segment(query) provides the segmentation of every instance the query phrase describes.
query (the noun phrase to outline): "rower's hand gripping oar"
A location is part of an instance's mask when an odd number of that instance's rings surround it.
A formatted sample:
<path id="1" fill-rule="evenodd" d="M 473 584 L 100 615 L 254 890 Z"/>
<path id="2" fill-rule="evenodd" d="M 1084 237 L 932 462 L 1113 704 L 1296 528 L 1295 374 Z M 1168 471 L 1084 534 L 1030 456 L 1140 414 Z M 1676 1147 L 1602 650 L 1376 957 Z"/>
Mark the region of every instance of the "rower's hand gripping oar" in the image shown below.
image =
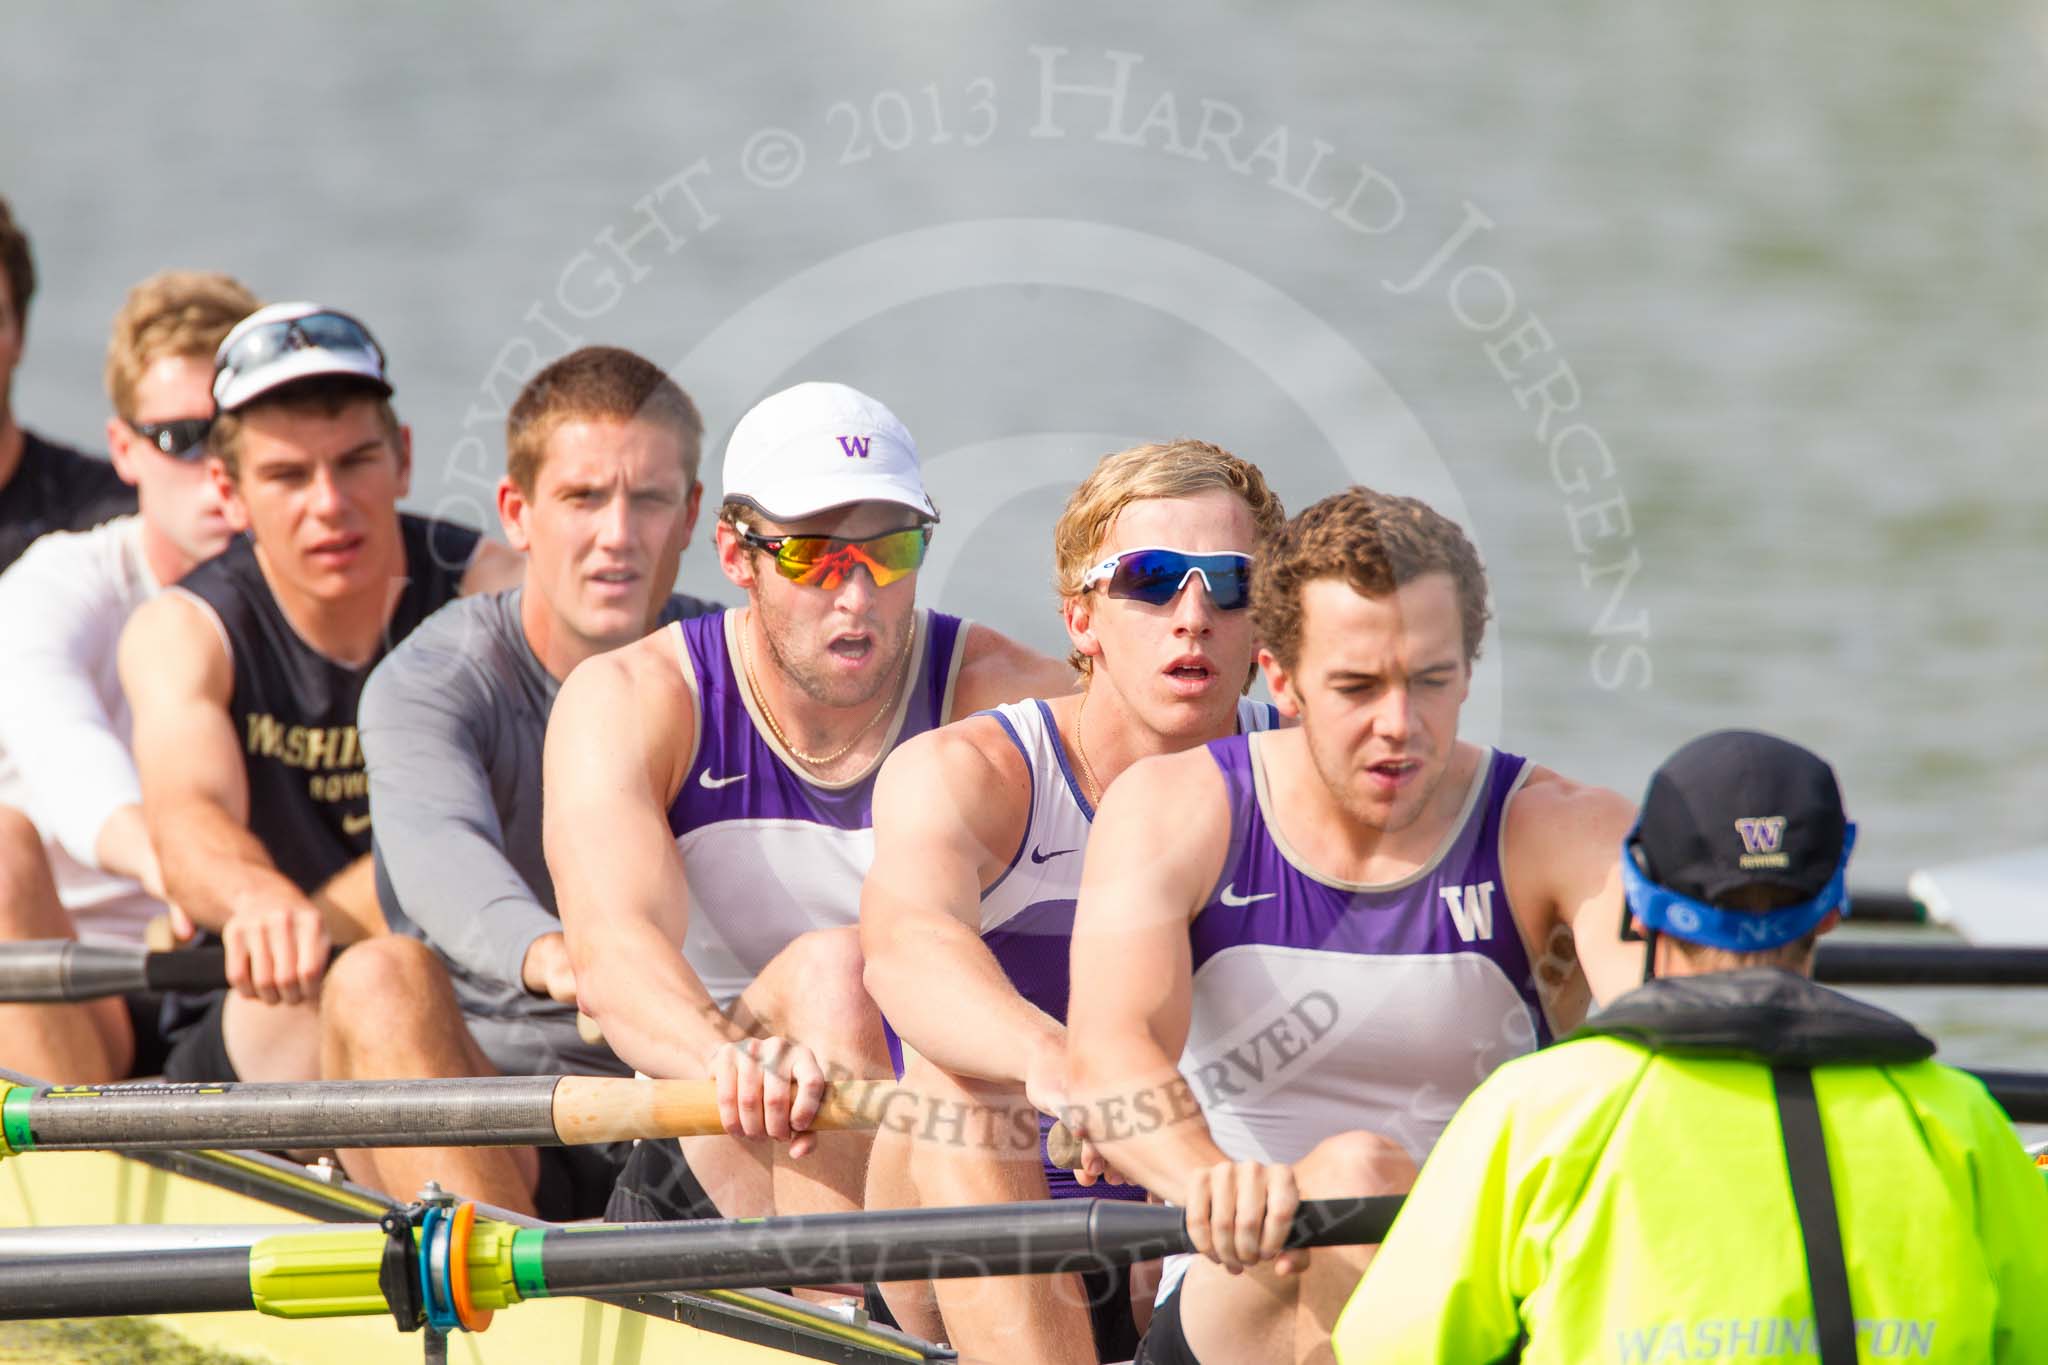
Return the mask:
<path id="1" fill-rule="evenodd" d="M 287 1318 L 344 1316 L 425 1310 L 438 1325 L 482 1325 L 492 1312 L 530 1298 L 1083 1271 L 1194 1250 L 1179 1208 L 1104 1200 L 1068 1200 L 992 1206 L 687 1223 L 521 1227 L 446 1208 L 407 1221 L 393 1256 L 393 1228 L 364 1225 L 270 1236 L 247 1245 L 176 1249 L 0 1257 L 0 1319 L 76 1317 L 252 1309 Z M 1367 1244 L 1382 1240 L 1400 1204 L 1400 1196 L 1305 1202 L 1296 1213 L 1288 1247 Z M 418 1274 L 417 1284 L 400 1285 L 392 1275 Z"/>

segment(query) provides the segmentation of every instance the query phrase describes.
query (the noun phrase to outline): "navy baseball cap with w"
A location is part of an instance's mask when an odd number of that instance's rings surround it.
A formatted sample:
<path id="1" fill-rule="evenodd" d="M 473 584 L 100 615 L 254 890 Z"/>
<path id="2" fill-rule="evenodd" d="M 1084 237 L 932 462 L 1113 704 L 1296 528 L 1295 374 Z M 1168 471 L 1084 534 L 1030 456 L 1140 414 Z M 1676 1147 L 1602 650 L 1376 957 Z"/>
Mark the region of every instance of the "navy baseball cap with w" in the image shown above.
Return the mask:
<path id="1" fill-rule="evenodd" d="M 1674 753 L 1653 775 L 1643 801 L 1631 847 L 1645 876 L 1654 884 L 1710 905 L 1736 889 L 1761 883 L 1784 888 L 1806 901 L 1820 895 L 1839 873 L 1849 828 L 1834 770 L 1817 754 L 1782 738 L 1750 730 L 1723 730 L 1697 738 Z"/>

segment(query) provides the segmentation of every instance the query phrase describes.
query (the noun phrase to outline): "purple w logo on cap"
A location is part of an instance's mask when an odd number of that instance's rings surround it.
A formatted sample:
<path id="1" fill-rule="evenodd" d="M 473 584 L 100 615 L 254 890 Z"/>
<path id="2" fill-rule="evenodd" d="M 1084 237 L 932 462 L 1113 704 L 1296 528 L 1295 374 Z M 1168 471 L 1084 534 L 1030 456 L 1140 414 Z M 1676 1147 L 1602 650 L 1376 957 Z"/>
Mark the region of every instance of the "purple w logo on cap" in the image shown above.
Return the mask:
<path id="1" fill-rule="evenodd" d="M 838 441 L 845 456 L 849 458 L 868 458 L 871 437 L 866 436 L 838 436 Z"/>
<path id="2" fill-rule="evenodd" d="M 1734 826 L 1741 838 L 1746 852 L 1750 854 L 1770 854 L 1779 852 L 1787 818 L 1782 816 L 1740 818 L 1734 821 Z"/>

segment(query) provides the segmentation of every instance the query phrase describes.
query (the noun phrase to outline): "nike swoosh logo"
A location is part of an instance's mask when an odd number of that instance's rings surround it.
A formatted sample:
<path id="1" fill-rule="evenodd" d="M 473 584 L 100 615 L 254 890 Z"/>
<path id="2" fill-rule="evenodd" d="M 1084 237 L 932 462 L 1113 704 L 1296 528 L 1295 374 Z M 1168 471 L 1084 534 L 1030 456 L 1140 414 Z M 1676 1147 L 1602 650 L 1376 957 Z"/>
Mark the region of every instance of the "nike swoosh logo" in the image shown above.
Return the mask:
<path id="1" fill-rule="evenodd" d="M 1237 894 L 1232 883 L 1225 886 L 1219 898 L 1224 906 L 1239 907 L 1276 897 L 1278 893 L 1272 892 L 1246 896 Z"/>
<path id="2" fill-rule="evenodd" d="M 344 834 L 351 837 L 359 835 L 369 830 L 372 824 L 372 816 L 368 813 L 360 815 L 348 815 L 343 817 L 342 824 Z"/>
<path id="3" fill-rule="evenodd" d="M 749 775 L 745 772 L 724 777 L 714 779 L 707 768 L 700 773 L 699 783 L 704 789 L 714 790 L 745 779 Z"/>
<path id="4" fill-rule="evenodd" d="M 1038 848 L 1034 848 L 1031 853 L 1031 857 L 1034 863 L 1042 864 L 1053 858 L 1070 854 L 1077 850 L 1073 849 L 1057 850 L 1050 853 L 1041 852 Z"/>

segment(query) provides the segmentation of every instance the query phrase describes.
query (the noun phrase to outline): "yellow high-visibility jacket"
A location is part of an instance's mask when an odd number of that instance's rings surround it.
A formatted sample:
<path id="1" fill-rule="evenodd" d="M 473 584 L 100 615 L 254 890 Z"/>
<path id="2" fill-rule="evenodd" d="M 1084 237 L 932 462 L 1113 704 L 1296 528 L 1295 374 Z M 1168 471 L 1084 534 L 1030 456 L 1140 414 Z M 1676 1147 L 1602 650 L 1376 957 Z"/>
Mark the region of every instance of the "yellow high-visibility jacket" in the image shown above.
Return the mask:
<path id="1" fill-rule="evenodd" d="M 1617 1001 L 1570 1041 L 1502 1066 L 1469 1097 L 1435 1147 L 1394 1227 L 1334 1329 L 1341 1365 L 1388 1361 L 1646 1362 L 1815 1358 L 1814 1310 L 1769 1063 L 1789 1057 L 1812 1067 L 1842 1237 L 1861 1360 L 2048 1361 L 2048 1187 L 2000 1109 L 1974 1077 L 1926 1059 L 1933 1046 L 1895 1017 L 1784 972 L 1754 970 L 1656 982 Z"/>

